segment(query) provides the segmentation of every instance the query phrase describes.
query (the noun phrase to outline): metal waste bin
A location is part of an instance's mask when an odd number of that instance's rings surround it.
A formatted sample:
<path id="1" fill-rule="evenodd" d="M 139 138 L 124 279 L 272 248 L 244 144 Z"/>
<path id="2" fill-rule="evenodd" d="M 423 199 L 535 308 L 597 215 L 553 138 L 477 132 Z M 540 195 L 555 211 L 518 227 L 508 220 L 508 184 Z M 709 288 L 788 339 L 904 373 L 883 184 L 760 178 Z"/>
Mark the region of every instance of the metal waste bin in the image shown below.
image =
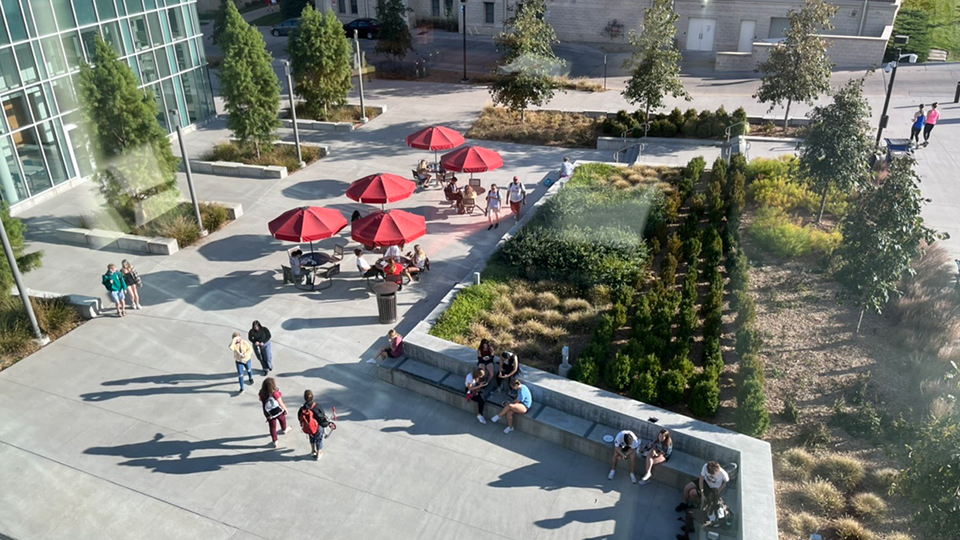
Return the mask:
<path id="1" fill-rule="evenodd" d="M 394 291 L 382 293 L 378 292 L 377 297 L 379 320 L 380 324 L 387 324 L 395 322 L 397 319 L 397 295 L 395 289 Z"/>

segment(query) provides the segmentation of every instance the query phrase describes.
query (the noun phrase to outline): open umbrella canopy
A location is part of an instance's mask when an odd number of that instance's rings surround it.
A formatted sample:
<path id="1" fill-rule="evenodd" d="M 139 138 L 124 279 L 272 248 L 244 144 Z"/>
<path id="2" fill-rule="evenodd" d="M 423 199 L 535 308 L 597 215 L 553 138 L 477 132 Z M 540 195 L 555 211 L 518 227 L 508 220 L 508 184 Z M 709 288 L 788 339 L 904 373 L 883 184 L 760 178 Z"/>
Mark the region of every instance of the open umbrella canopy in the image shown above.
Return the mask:
<path id="1" fill-rule="evenodd" d="M 499 168 L 503 166 L 503 161 L 501 156 L 495 151 L 478 146 L 467 146 L 448 153 L 441 157 L 441 163 L 444 169 L 453 171 L 470 173 L 491 171 Z"/>
<path id="2" fill-rule="evenodd" d="M 426 150 L 445 150 L 452 149 L 464 144 L 465 140 L 463 136 L 457 131 L 441 126 L 431 126 L 407 136 L 405 139 L 406 144 L 411 147 Z"/>
<path id="3" fill-rule="evenodd" d="M 362 203 L 382 204 L 399 201 L 408 198 L 416 189 L 415 183 L 403 177 L 387 173 L 377 173 L 357 180 L 350 184 L 346 194 L 350 198 Z"/>
<path id="4" fill-rule="evenodd" d="M 348 223 L 347 219 L 338 210 L 318 207 L 303 207 L 289 210 L 267 224 L 270 232 L 276 239 L 294 242 L 314 241 L 332 237 L 341 231 Z"/>
<path id="5" fill-rule="evenodd" d="M 426 234 L 425 217 L 398 210 L 378 212 L 355 221 L 352 225 L 352 238 L 363 245 L 370 247 L 382 247 L 406 244 Z"/>

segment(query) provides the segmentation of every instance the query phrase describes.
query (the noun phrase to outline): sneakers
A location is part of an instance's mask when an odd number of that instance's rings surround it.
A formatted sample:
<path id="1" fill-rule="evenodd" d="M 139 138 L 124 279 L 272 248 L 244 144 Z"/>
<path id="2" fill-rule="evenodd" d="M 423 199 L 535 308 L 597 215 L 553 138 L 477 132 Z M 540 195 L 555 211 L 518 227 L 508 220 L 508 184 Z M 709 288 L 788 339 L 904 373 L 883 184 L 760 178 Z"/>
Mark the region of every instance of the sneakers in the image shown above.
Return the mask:
<path id="1" fill-rule="evenodd" d="M 630 475 L 631 483 L 635 484 L 637 483 L 637 479 L 634 473 L 631 472 Z"/>
<path id="2" fill-rule="evenodd" d="M 285 435 L 286 431 L 284 430 L 279 430 L 278 433 L 278 435 Z"/>
<path id="3" fill-rule="evenodd" d="M 479 414 L 477 416 L 478 421 L 482 424 L 486 424 L 486 420 L 483 415 Z"/>
<path id="4" fill-rule="evenodd" d="M 317 461 L 319 461 L 321 459 L 323 452 L 322 450 L 318 450 L 318 452 L 314 455 L 314 459 Z"/>
<path id="5" fill-rule="evenodd" d="M 498 416 L 500 415 L 494 415 L 491 420 L 491 422 L 496 423 L 497 423 L 500 417 Z"/>
<path id="6" fill-rule="evenodd" d="M 680 512 L 685 511 L 688 507 L 688 505 L 684 502 L 682 502 L 675 507 L 675 511 Z"/>
<path id="7" fill-rule="evenodd" d="M 608 480 L 613 480 L 615 476 L 615 469 L 611 469 L 608 475 Z"/>
<path id="8" fill-rule="evenodd" d="M 494 226 L 495 229 L 499 227 L 499 222 L 497 222 Z"/>
<path id="9" fill-rule="evenodd" d="M 495 227 L 492 225 L 493 224 L 489 225 L 487 229 L 488 231 L 493 229 Z"/>
<path id="10" fill-rule="evenodd" d="M 641 483 L 645 484 L 650 482 L 652 477 L 652 473 L 646 473 L 641 479 Z"/>
<path id="11" fill-rule="evenodd" d="M 508 427 L 503 430 L 504 435 L 505 434 L 508 434 L 514 430 L 514 428 L 510 427 Z"/>
<path id="12" fill-rule="evenodd" d="M 370 364 L 374 364 L 378 361 L 374 358 L 372 358 L 365 361 L 367 362 L 365 363 Z"/>

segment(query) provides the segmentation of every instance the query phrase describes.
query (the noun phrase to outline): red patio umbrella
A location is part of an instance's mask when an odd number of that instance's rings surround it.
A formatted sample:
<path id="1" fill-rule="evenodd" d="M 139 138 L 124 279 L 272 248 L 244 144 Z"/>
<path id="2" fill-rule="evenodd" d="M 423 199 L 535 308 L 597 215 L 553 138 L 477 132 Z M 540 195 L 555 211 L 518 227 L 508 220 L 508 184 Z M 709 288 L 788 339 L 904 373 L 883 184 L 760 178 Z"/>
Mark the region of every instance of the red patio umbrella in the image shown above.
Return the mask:
<path id="1" fill-rule="evenodd" d="M 317 207 L 302 207 L 293 209 L 283 213 L 268 224 L 270 233 L 276 238 L 280 240 L 295 242 L 310 241 L 312 250 L 312 241 L 329 238 L 340 232 L 348 223 L 347 219 L 338 211 L 333 209 Z"/>
<path id="2" fill-rule="evenodd" d="M 425 217 L 398 210 L 376 212 L 352 223 L 352 238 L 367 247 L 382 247 L 406 244 L 426 234 Z"/>
<path id="3" fill-rule="evenodd" d="M 430 126 L 405 137 L 405 141 L 408 146 L 419 149 L 432 150 L 435 152 L 435 164 L 438 164 L 437 151 L 453 149 L 465 143 L 465 139 L 459 132 L 443 126 Z"/>
<path id="4" fill-rule="evenodd" d="M 346 194 L 350 198 L 362 203 L 377 203 L 382 204 L 399 201 L 408 198 L 416 189 L 415 183 L 403 177 L 387 173 L 377 173 L 357 180 L 350 184 Z"/>
<path id="5" fill-rule="evenodd" d="M 501 156 L 495 151 L 478 146 L 467 146 L 448 153 L 441 157 L 441 163 L 445 169 L 460 172 L 467 172 L 471 173 L 491 171 L 499 168 L 503 166 L 503 161 Z"/>

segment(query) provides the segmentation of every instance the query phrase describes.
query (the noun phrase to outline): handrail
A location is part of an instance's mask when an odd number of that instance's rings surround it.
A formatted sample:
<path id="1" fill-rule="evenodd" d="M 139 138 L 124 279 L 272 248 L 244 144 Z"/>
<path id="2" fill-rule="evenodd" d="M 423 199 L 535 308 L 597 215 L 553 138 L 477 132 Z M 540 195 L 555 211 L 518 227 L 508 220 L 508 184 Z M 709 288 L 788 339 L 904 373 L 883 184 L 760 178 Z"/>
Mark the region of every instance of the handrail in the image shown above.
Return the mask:
<path id="1" fill-rule="evenodd" d="M 637 159 L 639 158 L 645 148 L 645 143 L 636 143 L 620 149 L 615 152 L 614 157 L 615 163 L 619 163 L 620 154 L 631 150 L 636 147 L 640 147 L 639 148 Z"/>
<path id="2" fill-rule="evenodd" d="M 745 125 L 749 125 L 749 121 L 742 121 L 731 125 L 726 128 L 725 127 L 725 131 L 726 143 L 729 143 L 730 139 L 731 133 L 732 128 L 742 124 Z"/>

